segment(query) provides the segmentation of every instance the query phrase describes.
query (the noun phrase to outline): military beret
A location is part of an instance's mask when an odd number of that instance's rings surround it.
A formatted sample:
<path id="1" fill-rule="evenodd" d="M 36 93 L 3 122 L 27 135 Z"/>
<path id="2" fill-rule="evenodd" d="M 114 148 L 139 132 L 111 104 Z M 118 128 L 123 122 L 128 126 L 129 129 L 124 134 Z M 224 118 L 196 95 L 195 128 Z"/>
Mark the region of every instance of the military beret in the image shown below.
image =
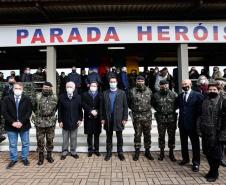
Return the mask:
<path id="1" fill-rule="evenodd" d="M 91 83 L 89 84 L 94 83 L 98 84 L 99 83 L 95 80 L 91 80 L 90 82 Z"/>
<path id="2" fill-rule="evenodd" d="M 145 78 L 142 76 L 140 75 L 136 77 L 136 81 L 141 80 L 145 81 Z"/>
<path id="3" fill-rule="evenodd" d="M 51 83 L 52 82 L 46 82 L 48 81 L 44 82 L 44 84 L 43 85 L 51 87 L 53 87 Z"/>
<path id="4" fill-rule="evenodd" d="M 166 80 L 161 80 L 159 84 L 162 85 L 168 84 L 170 83 Z"/>

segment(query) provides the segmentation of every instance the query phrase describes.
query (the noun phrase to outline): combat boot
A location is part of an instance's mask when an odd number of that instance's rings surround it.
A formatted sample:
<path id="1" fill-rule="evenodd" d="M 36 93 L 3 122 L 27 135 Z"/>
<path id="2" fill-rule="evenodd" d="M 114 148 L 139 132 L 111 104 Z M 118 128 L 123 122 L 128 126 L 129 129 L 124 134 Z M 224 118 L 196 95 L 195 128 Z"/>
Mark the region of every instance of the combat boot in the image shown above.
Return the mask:
<path id="1" fill-rule="evenodd" d="M 174 154 L 173 149 L 170 149 L 169 152 L 169 157 L 171 161 L 175 162 L 176 160 Z"/>
<path id="2" fill-rule="evenodd" d="M 149 149 L 145 149 L 145 157 L 150 160 L 154 160 L 153 155 L 152 157 L 151 153 Z"/>
<path id="3" fill-rule="evenodd" d="M 162 161 L 165 156 L 164 155 L 164 149 L 161 149 L 160 152 L 158 159 L 158 160 Z"/>
<path id="4" fill-rule="evenodd" d="M 38 165 L 42 165 L 44 162 L 44 153 L 43 152 L 39 152 L 39 157 L 37 165 L 38 163 Z"/>
<path id="5" fill-rule="evenodd" d="M 49 163 L 53 163 L 54 161 L 54 159 L 52 157 L 52 153 L 53 152 L 49 151 L 47 153 L 47 160 Z"/>
<path id="6" fill-rule="evenodd" d="M 139 160 L 140 149 L 136 149 L 135 152 L 134 156 L 133 157 L 134 162 L 135 161 Z"/>

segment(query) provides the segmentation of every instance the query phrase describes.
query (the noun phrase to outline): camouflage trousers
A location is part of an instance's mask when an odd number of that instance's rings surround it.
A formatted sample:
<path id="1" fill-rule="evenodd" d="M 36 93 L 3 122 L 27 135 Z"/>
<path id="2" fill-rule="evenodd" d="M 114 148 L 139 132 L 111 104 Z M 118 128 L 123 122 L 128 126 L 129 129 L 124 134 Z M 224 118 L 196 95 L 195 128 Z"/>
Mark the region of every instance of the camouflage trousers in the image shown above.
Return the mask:
<path id="1" fill-rule="evenodd" d="M 158 139 L 159 143 L 159 147 L 160 149 L 164 149 L 165 147 L 165 136 L 167 130 L 168 136 L 168 145 L 169 149 L 174 149 L 175 147 L 175 140 L 176 126 L 176 122 L 167 123 L 157 122 L 157 126 L 159 137 Z"/>
<path id="2" fill-rule="evenodd" d="M 141 139 L 143 133 L 144 141 L 144 147 L 145 149 L 149 149 L 151 146 L 151 120 L 145 120 L 141 121 L 141 120 L 138 121 L 134 120 L 133 124 L 135 132 L 134 137 L 134 145 L 135 149 L 137 149 L 141 148 Z"/>
<path id="3" fill-rule="evenodd" d="M 44 152 L 46 147 L 46 151 L 50 151 L 50 153 L 53 149 L 54 148 L 53 141 L 55 134 L 55 126 L 51 127 L 45 127 L 47 128 L 36 127 L 36 131 L 37 145 L 37 151 L 40 152 Z M 46 139 L 46 143 L 45 141 Z"/>

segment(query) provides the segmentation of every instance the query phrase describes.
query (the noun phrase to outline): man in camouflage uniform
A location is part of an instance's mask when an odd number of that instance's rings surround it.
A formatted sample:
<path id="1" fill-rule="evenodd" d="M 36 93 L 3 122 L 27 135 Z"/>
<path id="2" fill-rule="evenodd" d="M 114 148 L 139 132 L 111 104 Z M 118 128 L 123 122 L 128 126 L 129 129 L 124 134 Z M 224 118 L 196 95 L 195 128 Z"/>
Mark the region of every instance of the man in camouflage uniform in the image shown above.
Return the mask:
<path id="1" fill-rule="evenodd" d="M 37 144 L 39 156 L 38 165 L 42 165 L 44 161 L 44 152 L 46 146 L 47 154 L 47 159 L 49 163 L 53 163 L 54 159 L 52 158 L 53 142 L 54 137 L 55 133 L 55 126 L 57 118 L 56 115 L 57 99 L 56 95 L 53 94 L 52 89 L 52 85 L 50 82 L 46 82 L 43 84 L 43 88 L 42 93 L 37 94 L 36 97 L 36 103 L 35 110 L 34 123 L 36 128 L 36 132 Z M 46 145 L 45 142 L 45 137 L 46 139 Z"/>
<path id="2" fill-rule="evenodd" d="M 151 125 L 152 121 L 151 102 L 151 98 L 152 94 L 151 90 L 147 87 L 145 85 L 145 80 L 143 76 L 138 76 L 136 79 L 136 87 L 132 88 L 129 92 L 129 107 L 132 111 L 133 119 L 133 124 L 135 132 L 134 139 L 135 154 L 133 158 L 134 161 L 137 161 L 139 159 L 139 155 L 141 146 L 141 140 L 142 132 L 144 136 L 144 140 L 145 156 L 150 160 L 154 160 L 150 152 L 151 142 Z"/>
<path id="3" fill-rule="evenodd" d="M 165 140 L 166 129 L 168 134 L 168 138 L 169 156 L 171 160 L 172 161 L 176 161 L 175 157 L 174 156 L 173 150 L 175 147 L 175 136 L 177 119 L 177 115 L 176 111 L 177 107 L 176 106 L 176 102 L 177 94 L 169 89 L 169 83 L 167 80 L 163 80 L 161 81 L 160 82 L 160 91 L 156 92 L 154 95 L 152 103 L 155 110 L 156 110 L 155 117 L 157 122 L 157 126 L 159 135 L 159 142 L 160 154 L 158 158 L 159 160 L 163 160 L 164 156 Z"/>

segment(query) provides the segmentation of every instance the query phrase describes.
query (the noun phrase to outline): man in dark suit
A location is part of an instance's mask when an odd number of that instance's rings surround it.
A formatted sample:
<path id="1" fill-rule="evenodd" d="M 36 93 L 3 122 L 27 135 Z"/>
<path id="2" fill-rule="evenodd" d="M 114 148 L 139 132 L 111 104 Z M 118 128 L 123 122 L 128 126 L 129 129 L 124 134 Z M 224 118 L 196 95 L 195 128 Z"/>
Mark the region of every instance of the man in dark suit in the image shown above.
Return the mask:
<path id="1" fill-rule="evenodd" d="M 184 92 L 182 93 L 178 96 L 179 111 L 179 121 L 178 126 L 180 131 L 181 147 L 182 157 L 182 161 L 178 164 L 183 165 L 184 165 L 190 161 L 189 157 L 188 146 L 188 138 L 189 136 L 192 146 L 193 158 L 192 160 L 193 164 L 192 169 L 195 173 L 199 171 L 200 159 L 200 144 L 199 139 L 196 128 L 196 123 L 198 116 L 200 104 L 202 103 L 203 99 L 203 95 L 198 92 L 191 90 L 191 84 L 192 86 L 191 80 L 187 79 L 182 81 L 182 88 Z"/>
<path id="2" fill-rule="evenodd" d="M 106 148 L 107 152 L 105 158 L 106 161 L 110 160 L 110 159 L 112 155 L 112 141 L 113 131 L 117 132 L 116 133 L 117 139 L 117 146 L 118 158 L 122 161 L 126 160 L 125 159 L 123 153 L 123 141 L 122 132 L 126 123 L 127 123 L 128 117 L 128 107 L 127 100 L 125 92 L 117 88 L 117 77 L 115 76 L 111 76 L 110 78 L 109 76 L 109 81 L 110 89 L 103 92 L 103 107 L 100 115 L 101 117 L 101 123 L 104 124 L 104 128 L 106 131 L 107 138 L 106 143 Z"/>
<path id="3" fill-rule="evenodd" d="M 29 98 L 22 94 L 23 92 L 23 84 L 19 82 L 14 84 L 13 89 L 13 94 L 7 96 L 3 99 L 2 108 L 2 113 L 5 119 L 5 129 L 7 132 L 8 137 L 9 141 L 9 146 L 10 156 L 11 162 L 8 164 L 7 169 L 9 169 L 15 165 L 18 159 L 18 153 L 17 148 L 18 136 L 19 134 L 21 139 L 22 145 L 22 150 L 21 155 L 22 161 L 25 166 L 29 165 L 28 157 L 29 151 L 29 130 L 31 127 L 30 121 L 30 117 L 32 112 L 32 106 L 31 102 Z"/>
<path id="4" fill-rule="evenodd" d="M 70 144 L 70 148 L 71 156 L 75 158 L 75 159 L 79 158 L 76 151 L 77 145 L 77 134 L 78 128 L 80 125 L 83 119 L 82 105 L 80 96 L 75 89 L 75 83 L 73 82 L 67 82 L 66 85 L 66 92 L 59 97 L 58 106 L 58 121 L 61 128 L 63 128 L 63 138 L 62 153 L 61 160 L 64 160 L 68 154 L 69 143 Z"/>

